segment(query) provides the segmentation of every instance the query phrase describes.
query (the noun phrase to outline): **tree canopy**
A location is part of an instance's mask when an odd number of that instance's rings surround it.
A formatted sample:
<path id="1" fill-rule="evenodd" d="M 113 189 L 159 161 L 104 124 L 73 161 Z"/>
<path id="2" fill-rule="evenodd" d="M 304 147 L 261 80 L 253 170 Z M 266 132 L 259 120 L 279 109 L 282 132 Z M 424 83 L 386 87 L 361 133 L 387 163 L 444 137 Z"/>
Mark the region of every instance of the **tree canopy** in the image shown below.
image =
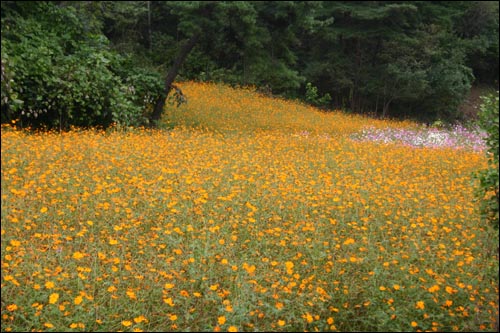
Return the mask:
<path id="1" fill-rule="evenodd" d="M 463 117 L 458 108 L 473 84 L 498 85 L 498 2 L 470 1 L 423 2 L 419 1 L 185 1 L 111 1 L 89 2 L 56 1 L 36 2 L 3 1 L 1 17 L 2 33 L 2 123 L 17 120 L 28 125 L 66 128 L 70 126 L 108 126 L 112 123 L 135 125 L 155 123 L 161 117 L 165 98 L 176 80 L 220 81 L 236 85 L 254 85 L 266 91 L 330 108 L 335 108 L 382 117 L 405 117 L 429 121 L 439 119 L 453 121 Z"/>

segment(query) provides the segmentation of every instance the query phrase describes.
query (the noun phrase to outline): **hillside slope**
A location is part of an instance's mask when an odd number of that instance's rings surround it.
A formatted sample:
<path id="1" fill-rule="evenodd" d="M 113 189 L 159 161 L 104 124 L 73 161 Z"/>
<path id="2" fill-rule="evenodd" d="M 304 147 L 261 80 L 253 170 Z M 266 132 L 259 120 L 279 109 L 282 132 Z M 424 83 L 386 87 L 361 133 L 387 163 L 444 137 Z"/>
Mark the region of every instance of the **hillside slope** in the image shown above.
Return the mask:
<path id="1" fill-rule="evenodd" d="M 404 121 L 377 120 L 357 115 L 352 115 L 338 110 L 326 112 L 299 102 L 264 96 L 252 88 L 247 87 L 236 89 L 226 85 L 190 82 L 184 82 L 179 85 L 189 101 L 178 108 L 174 105 L 168 105 L 164 119 L 164 123 L 168 126 L 182 126 L 207 129 L 222 132 L 250 132 L 258 130 L 266 130 L 296 133 L 326 134 L 336 136 L 344 136 L 357 132 L 365 127 L 386 128 L 399 128 L 416 127 L 415 123 Z"/>

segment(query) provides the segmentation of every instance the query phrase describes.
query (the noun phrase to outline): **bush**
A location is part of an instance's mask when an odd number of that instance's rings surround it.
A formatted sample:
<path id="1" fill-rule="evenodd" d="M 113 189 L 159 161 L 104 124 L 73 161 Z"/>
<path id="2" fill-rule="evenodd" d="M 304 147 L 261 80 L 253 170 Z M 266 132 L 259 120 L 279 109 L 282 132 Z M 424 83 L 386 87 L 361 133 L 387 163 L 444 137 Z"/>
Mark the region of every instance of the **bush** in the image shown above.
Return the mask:
<path id="1" fill-rule="evenodd" d="M 331 101 L 331 97 L 329 93 L 327 93 L 321 97 L 319 97 L 318 93 L 318 89 L 309 82 L 306 85 L 306 92 L 305 97 L 307 102 L 313 105 L 320 107 L 326 107 Z"/>
<path id="2" fill-rule="evenodd" d="M 497 230 L 499 227 L 499 95 L 497 90 L 496 97 L 492 94 L 482 97 L 483 101 L 480 108 L 479 121 L 481 128 L 485 130 L 488 135 L 486 139 L 489 168 L 478 173 L 477 175 L 480 182 L 480 186 L 478 191 L 481 201 L 481 209 L 482 217 L 492 224 Z"/>
<path id="3" fill-rule="evenodd" d="M 16 92 L 16 83 L 14 79 L 15 74 L 12 68 L 13 66 L 7 54 L 3 52 L 3 48 L 2 47 L 1 60 L 1 106 L 2 104 L 1 121 L 2 123 L 9 122 L 13 120 L 9 117 L 9 113 L 3 110 L 7 111 L 7 105 L 14 111 L 21 107 L 24 101 L 18 99 L 18 95 Z"/>
<path id="4" fill-rule="evenodd" d="M 58 128 L 102 126 L 106 127 L 114 123 L 130 126 L 143 124 L 148 117 L 144 114 L 156 96 L 149 96 L 161 92 L 161 78 L 153 74 L 128 69 L 124 58 L 109 49 L 107 38 L 98 32 L 89 32 L 73 7 L 59 7 L 51 3 L 37 3 L 25 7 L 21 6 L 9 8 L 9 15 L 2 18 L 2 122 L 17 120 L 21 126 Z"/>
<path id="5" fill-rule="evenodd" d="M 429 93 L 425 98 L 423 104 L 425 107 L 424 113 L 430 113 L 434 119 L 441 119 L 447 122 L 454 122 L 458 120 L 462 120 L 463 116 L 459 111 L 459 106 L 464 100 L 470 90 L 473 79 L 472 72 L 470 69 L 463 65 L 460 59 L 455 59 L 451 58 L 441 60 L 430 68 L 428 72 L 429 88 Z"/>

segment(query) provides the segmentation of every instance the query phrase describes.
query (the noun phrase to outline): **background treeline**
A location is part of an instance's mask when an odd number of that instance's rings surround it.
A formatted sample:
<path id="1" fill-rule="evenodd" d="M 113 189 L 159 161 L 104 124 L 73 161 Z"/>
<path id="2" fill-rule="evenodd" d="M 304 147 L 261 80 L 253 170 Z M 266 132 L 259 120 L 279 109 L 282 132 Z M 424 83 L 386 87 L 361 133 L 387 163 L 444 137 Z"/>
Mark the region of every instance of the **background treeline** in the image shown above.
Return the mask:
<path id="1" fill-rule="evenodd" d="M 19 121 L 25 125 L 55 127 L 109 125 L 114 122 L 126 125 L 148 124 L 159 119 L 166 94 L 175 80 L 220 81 L 236 85 L 255 85 L 263 92 L 299 99 L 326 108 L 334 108 L 381 117 L 402 117 L 430 121 L 440 119 L 448 121 L 463 120 L 464 116 L 459 107 L 473 85 L 483 84 L 498 89 L 499 63 L 498 2 L 468 1 L 247 1 L 234 2 L 214 1 L 197 2 L 183 1 L 64 1 L 38 2 L 1 1 L 2 44 L 2 122 Z"/>

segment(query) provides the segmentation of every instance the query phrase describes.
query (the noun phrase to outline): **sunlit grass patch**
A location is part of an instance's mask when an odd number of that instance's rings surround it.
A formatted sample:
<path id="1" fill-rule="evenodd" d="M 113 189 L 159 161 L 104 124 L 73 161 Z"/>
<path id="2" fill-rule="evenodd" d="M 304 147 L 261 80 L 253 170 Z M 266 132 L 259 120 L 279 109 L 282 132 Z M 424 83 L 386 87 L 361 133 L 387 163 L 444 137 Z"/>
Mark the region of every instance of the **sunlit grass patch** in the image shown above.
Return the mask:
<path id="1" fill-rule="evenodd" d="M 238 111 L 280 108 L 278 100 L 247 98 L 247 109 L 227 106 L 228 120 L 210 119 L 209 107 L 224 109 L 215 99 L 210 103 L 211 91 L 220 89 L 236 101 L 247 93 L 220 87 L 190 83 L 183 86 L 189 97 L 188 108 L 168 114 L 183 125 L 168 131 L 133 130 L 30 134 L 11 130 L 2 130 L 2 243 L 2 331 L 50 330 L 59 331 L 358 331 L 491 331 L 498 312 L 498 235 L 480 223 L 473 192 L 472 172 L 487 165 L 483 155 L 474 151 L 446 149 L 412 149 L 402 146 L 352 141 L 348 136 L 374 121 L 363 118 L 315 111 L 296 124 L 295 114 L 279 113 L 288 130 L 272 125 L 264 113 L 239 132 Z M 187 125 L 194 116 L 213 122 L 202 130 Z M 206 102 L 196 107 L 197 96 Z"/>
<path id="2" fill-rule="evenodd" d="M 212 130 L 228 133 L 247 133 L 260 130 L 273 131 L 279 131 L 285 133 L 301 133 L 305 131 L 314 135 L 328 134 L 337 137 L 343 137 L 359 131 L 365 126 L 370 125 L 376 128 L 399 127 L 397 128 L 415 127 L 416 124 L 408 121 L 394 122 L 366 118 L 358 115 L 344 113 L 338 110 L 325 112 L 313 107 L 297 102 L 275 97 L 262 96 L 251 87 L 236 89 L 229 86 L 190 82 L 186 82 L 179 85 L 188 97 L 188 103 L 182 105 L 178 108 L 173 105 L 167 108 L 164 120 L 167 124 Z"/>

